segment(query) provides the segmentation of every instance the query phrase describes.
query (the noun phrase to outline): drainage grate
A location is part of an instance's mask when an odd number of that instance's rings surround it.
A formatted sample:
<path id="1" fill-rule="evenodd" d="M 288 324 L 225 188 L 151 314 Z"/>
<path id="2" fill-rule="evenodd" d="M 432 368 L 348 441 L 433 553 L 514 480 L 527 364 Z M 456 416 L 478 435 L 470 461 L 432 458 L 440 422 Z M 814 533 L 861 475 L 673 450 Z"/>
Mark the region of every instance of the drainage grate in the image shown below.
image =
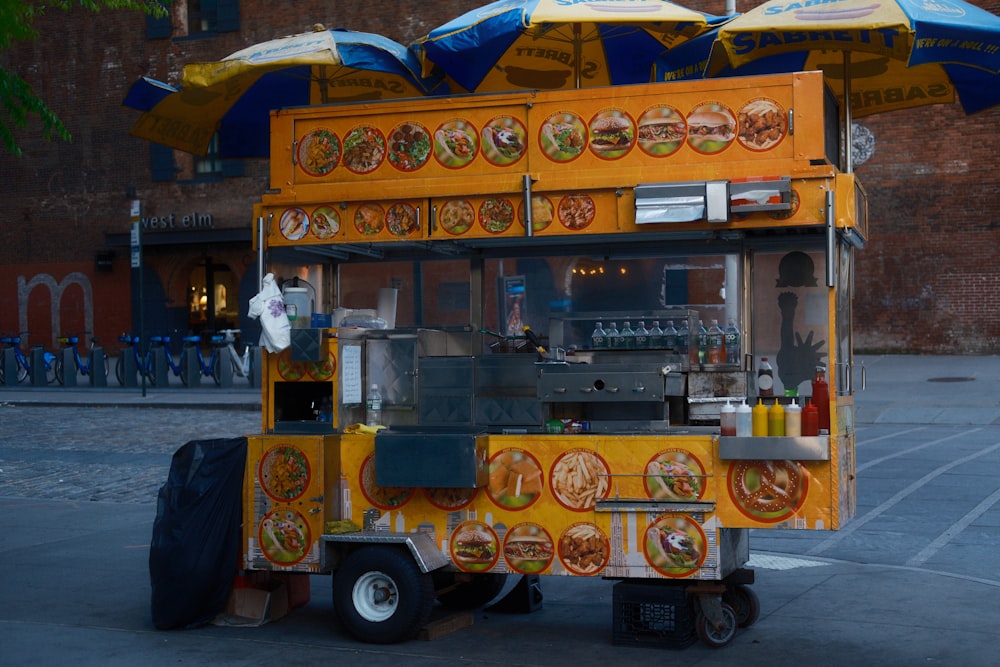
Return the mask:
<path id="1" fill-rule="evenodd" d="M 930 378 L 926 381 L 931 382 L 967 382 L 976 380 L 974 377 L 963 377 L 954 376 L 950 377 L 942 377 Z"/>

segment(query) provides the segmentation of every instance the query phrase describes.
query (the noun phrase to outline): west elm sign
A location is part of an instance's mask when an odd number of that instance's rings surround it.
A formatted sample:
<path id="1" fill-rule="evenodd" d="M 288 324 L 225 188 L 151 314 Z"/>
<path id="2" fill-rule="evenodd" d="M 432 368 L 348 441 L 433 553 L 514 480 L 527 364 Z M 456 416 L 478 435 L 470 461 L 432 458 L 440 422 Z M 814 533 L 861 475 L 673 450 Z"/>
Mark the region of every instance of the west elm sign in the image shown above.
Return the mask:
<path id="1" fill-rule="evenodd" d="M 150 216 L 140 217 L 140 221 L 143 231 L 188 230 L 205 230 L 214 228 L 213 216 L 209 214 L 191 212 L 182 214 L 176 213 L 171 213 L 161 216 Z"/>

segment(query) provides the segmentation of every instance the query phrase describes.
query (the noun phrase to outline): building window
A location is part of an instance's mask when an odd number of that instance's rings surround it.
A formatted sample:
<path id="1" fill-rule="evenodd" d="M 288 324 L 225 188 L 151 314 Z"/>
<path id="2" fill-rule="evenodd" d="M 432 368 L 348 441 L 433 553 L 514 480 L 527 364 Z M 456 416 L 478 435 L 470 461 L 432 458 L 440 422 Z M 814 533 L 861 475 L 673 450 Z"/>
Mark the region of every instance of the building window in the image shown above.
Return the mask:
<path id="1" fill-rule="evenodd" d="M 219 143 L 218 134 L 213 135 L 213 136 L 206 155 L 202 156 L 196 156 L 194 166 L 195 178 L 216 177 L 221 177 L 223 172 L 222 161 L 219 156 Z"/>
<path id="2" fill-rule="evenodd" d="M 208 33 L 235 31 L 239 29 L 239 0 L 187 0 L 187 15 L 188 35 L 194 35 Z"/>

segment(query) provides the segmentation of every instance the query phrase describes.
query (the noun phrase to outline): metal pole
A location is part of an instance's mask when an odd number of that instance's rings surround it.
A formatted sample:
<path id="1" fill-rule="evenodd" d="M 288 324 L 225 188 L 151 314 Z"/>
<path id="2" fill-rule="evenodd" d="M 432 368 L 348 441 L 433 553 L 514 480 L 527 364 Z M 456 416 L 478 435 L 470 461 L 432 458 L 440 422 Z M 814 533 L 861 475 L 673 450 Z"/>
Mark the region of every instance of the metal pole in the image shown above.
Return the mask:
<path id="1" fill-rule="evenodd" d="M 257 260 L 258 282 L 258 292 L 263 289 L 264 267 L 264 250 L 265 228 L 264 220 L 263 216 L 259 216 L 257 220 Z"/>
<path id="2" fill-rule="evenodd" d="M 844 101 L 845 135 L 845 151 L 844 168 L 846 173 L 853 173 L 853 157 L 852 155 L 853 133 L 852 129 L 853 117 L 851 106 L 851 56 L 849 51 L 844 50 Z"/>
<path id="3" fill-rule="evenodd" d="M 137 269 L 139 312 L 139 344 L 140 359 L 144 358 L 142 354 L 142 343 L 144 335 L 144 278 L 141 225 L 141 201 L 136 199 L 131 202 L 131 255 L 131 266 Z M 146 373 L 139 367 L 139 373 L 141 377 L 141 397 L 146 398 Z"/>

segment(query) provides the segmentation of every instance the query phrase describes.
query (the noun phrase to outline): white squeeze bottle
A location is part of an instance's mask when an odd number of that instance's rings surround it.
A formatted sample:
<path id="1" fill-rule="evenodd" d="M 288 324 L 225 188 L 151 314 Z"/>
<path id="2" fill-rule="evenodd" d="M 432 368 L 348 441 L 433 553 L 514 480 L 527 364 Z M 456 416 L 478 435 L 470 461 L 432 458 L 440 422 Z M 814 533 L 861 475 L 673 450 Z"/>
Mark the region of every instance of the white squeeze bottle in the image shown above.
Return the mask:
<path id="1" fill-rule="evenodd" d="M 793 397 L 791 404 L 785 410 L 785 436 L 801 436 L 802 410 Z"/>
<path id="2" fill-rule="evenodd" d="M 746 399 L 744 399 L 735 409 L 736 417 L 736 435 L 739 437 L 752 437 L 752 408 L 746 403 Z"/>

